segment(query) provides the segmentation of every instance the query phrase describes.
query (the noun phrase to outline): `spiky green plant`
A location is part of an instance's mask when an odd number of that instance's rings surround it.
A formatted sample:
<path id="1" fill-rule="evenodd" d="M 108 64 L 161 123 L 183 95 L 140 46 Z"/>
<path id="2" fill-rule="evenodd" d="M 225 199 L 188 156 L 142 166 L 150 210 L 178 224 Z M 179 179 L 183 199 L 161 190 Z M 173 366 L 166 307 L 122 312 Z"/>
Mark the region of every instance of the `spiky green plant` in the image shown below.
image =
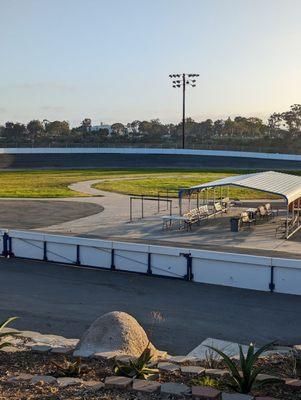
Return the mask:
<path id="1" fill-rule="evenodd" d="M 70 361 L 66 358 L 64 358 L 63 363 L 58 363 L 54 361 L 52 361 L 52 363 L 56 368 L 55 376 L 58 377 L 76 377 L 80 375 L 84 368 L 83 364 L 82 364 L 80 359 L 74 361 Z"/>
<path id="2" fill-rule="evenodd" d="M 130 360 L 129 363 L 122 363 L 117 361 L 114 368 L 115 375 L 120 375 L 132 378 L 141 379 L 145 379 L 143 380 L 149 379 L 154 376 L 157 371 L 156 369 L 150 368 L 150 364 L 152 359 L 151 351 L 149 347 L 147 346 L 138 359 L 135 361 Z"/>
<path id="3" fill-rule="evenodd" d="M 3 341 L 4 338 L 9 336 L 13 336 L 19 333 L 17 332 L 2 332 L 4 328 L 8 325 L 13 321 L 19 318 L 17 317 L 10 317 L 2 322 L 1 324 L 0 322 L 0 349 L 1 349 L 7 346 L 11 346 L 11 343 Z"/>
<path id="4" fill-rule="evenodd" d="M 279 382 L 279 380 L 275 378 L 268 378 L 260 381 L 256 381 L 257 376 L 263 371 L 263 367 L 256 366 L 256 362 L 257 362 L 261 354 L 271 349 L 275 342 L 272 342 L 261 347 L 255 352 L 254 346 L 251 342 L 248 349 L 246 357 L 242 350 L 242 346 L 239 345 L 239 367 L 236 366 L 235 362 L 230 359 L 227 355 L 220 350 L 211 346 L 206 346 L 221 356 L 226 366 L 230 373 L 230 380 L 226 385 L 235 391 L 243 394 L 247 394 L 251 392 L 251 390 L 271 383 Z"/>
<path id="5" fill-rule="evenodd" d="M 219 382 L 215 379 L 211 378 L 208 376 L 201 376 L 203 377 L 193 378 L 190 382 L 190 384 L 196 386 L 205 386 L 215 388 L 219 388 Z"/>

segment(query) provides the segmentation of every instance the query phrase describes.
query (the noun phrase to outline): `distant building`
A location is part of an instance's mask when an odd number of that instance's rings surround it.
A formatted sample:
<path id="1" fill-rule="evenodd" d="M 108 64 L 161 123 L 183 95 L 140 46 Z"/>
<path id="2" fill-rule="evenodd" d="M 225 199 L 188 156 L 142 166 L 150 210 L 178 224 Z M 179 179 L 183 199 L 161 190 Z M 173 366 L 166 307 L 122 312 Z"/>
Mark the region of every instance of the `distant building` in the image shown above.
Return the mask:
<path id="1" fill-rule="evenodd" d="M 91 127 L 91 131 L 94 132 L 92 131 L 97 131 L 101 129 L 107 129 L 109 134 L 109 136 L 112 132 L 112 130 L 111 125 L 105 124 L 104 125 L 101 121 L 100 125 L 95 125 Z"/>

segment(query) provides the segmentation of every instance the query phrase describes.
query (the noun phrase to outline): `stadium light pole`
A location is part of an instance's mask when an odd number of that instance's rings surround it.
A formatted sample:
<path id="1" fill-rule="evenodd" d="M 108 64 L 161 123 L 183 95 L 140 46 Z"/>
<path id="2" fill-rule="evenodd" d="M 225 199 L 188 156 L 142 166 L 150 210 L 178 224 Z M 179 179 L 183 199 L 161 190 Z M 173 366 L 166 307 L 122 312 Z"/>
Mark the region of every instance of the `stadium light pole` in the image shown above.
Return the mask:
<path id="1" fill-rule="evenodd" d="M 172 84 L 173 88 L 181 88 L 182 86 L 183 100 L 183 105 L 182 126 L 182 147 L 184 150 L 185 146 L 185 102 L 186 86 L 189 85 L 192 87 L 196 87 L 196 80 L 195 78 L 199 77 L 199 74 L 191 74 L 184 73 L 180 74 L 170 74 L 169 76 L 172 80 Z"/>

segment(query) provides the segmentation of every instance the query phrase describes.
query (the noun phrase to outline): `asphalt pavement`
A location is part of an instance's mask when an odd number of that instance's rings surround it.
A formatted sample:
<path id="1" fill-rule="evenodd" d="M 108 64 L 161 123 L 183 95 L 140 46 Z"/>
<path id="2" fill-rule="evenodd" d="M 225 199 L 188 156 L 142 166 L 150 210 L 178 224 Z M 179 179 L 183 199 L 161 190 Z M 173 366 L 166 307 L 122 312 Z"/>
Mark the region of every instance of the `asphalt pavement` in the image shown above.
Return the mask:
<path id="1" fill-rule="evenodd" d="M 296 296 L 239 289 L 145 276 L 114 271 L 106 271 L 17 259 L 8 259 L 0 258 L 0 320 L 10 316 L 20 316 L 14 325 L 19 329 L 34 330 L 46 333 L 60 334 L 69 337 L 79 337 L 94 319 L 107 312 L 117 310 L 128 312 L 135 317 L 147 331 L 155 346 L 172 354 L 186 354 L 207 337 L 211 337 L 240 342 L 246 344 L 251 341 L 260 344 L 276 339 L 283 344 L 295 344 L 301 342 L 301 296 Z M 152 321 L 151 311 L 160 311 L 163 321 Z"/>

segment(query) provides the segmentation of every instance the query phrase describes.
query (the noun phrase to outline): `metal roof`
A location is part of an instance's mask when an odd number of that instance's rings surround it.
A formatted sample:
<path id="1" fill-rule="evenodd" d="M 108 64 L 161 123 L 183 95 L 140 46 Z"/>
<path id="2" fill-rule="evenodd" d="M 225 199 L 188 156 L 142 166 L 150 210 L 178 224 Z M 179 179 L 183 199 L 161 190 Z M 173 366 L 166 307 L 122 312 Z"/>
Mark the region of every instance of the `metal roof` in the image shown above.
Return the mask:
<path id="1" fill-rule="evenodd" d="M 190 192 L 199 191 L 203 189 L 221 186 L 236 186 L 248 188 L 278 195 L 286 199 L 288 204 L 301 197 L 301 177 L 294 175 L 271 171 L 265 171 L 267 172 L 262 172 L 242 175 L 225 178 L 199 185 L 191 187 L 188 189 L 182 191 Z"/>

